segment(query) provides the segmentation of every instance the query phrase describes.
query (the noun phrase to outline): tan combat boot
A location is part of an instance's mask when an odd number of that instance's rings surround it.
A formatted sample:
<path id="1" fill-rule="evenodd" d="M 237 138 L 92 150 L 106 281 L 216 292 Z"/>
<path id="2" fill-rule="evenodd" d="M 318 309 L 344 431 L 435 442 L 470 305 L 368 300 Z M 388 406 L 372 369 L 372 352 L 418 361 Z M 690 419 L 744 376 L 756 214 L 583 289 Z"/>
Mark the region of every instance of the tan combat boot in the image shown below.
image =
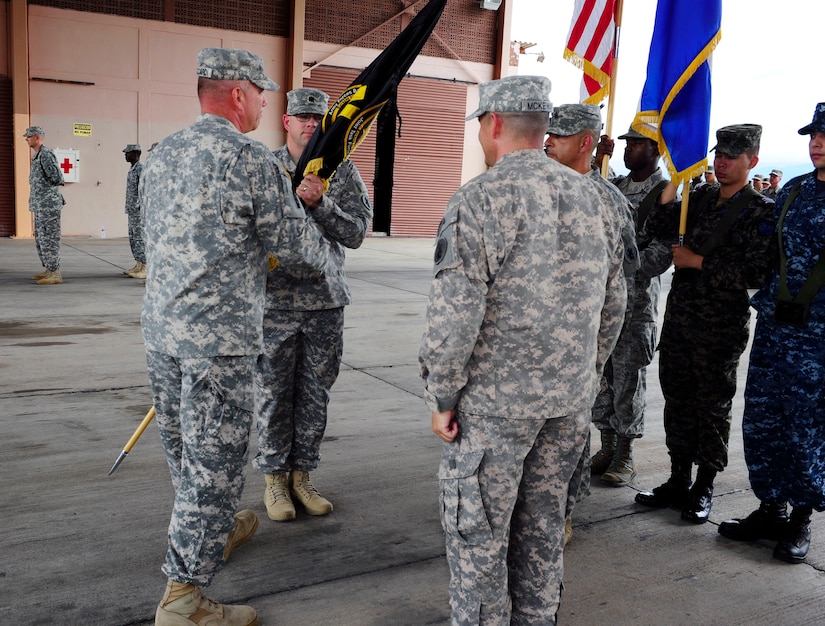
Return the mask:
<path id="1" fill-rule="evenodd" d="M 603 474 L 610 466 L 613 460 L 616 449 L 616 444 L 617 436 L 616 431 L 609 429 L 603 429 L 599 431 L 600 433 L 601 443 L 602 447 L 591 459 L 591 473 L 596 475 Z"/>
<path id="2" fill-rule="evenodd" d="M 320 495 L 310 481 L 309 473 L 304 471 L 294 470 L 290 473 L 289 483 L 291 492 L 294 498 L 302 504 L 309 515 L 315 515 L 317 516 L 329 514 L 333 509 L 333 505 L 325 498 Z"/>
<path id="3" fill-rule="evenodd" d="M 146 279 L 146 267 L 145 263 L 138 262 L 134 269 L 130 270 L 127 275 L 133 278 L 140 279 Z"/>
<path id="4" fill-rule="evenodd" d="M 45 269 L 40 273 L 32 276 L 33 281 L 34 280 L 39 280 L 45 277 L 49 272 L 49 270 Z"/>
<path id="5" fill-rule="evenodd" d="M 252 510 L 247 509 L 238 512 L 234 517 L 235 527 L 228 534 L 224 552 L 224 559 L 228 560 L 231 552 L 236 548 L 250 540 L 258 528 L 259 520 Z"/>
<path id="6" fill-rule="evenodd" d="M 128 276 L 138 268 L 138 264 L 137 260 L 135 264 L 133 267 L 123 271 L 122 273 Z"/>
<path id="7" fill-rule="evenodd" d="M 63 282 L 60 270 L 59 268 L 53 271 L 48 271 L 44 277 L 36 281 L 40 285 L 45 285 L 60 284 Z"/>
<path id="8" fill-rule="evenodd" d="M 222 605 L 204 596 L 199 588 L 194 585 L 186 583 L 181 583 L 169 580 L 163 597 L 156 611 L 155 626 L 257 626 L 259 622 L 256 613 L 252 607 L 243 605 Z"/>
<path id="9" fill-rule="evenodd" d="M 635 465 L 633 459 L 632 447 L 634 438 L 626 437 L 620 435 L 617 439 L 617 446 L 613 460 L 609 467 L 601 477 L 601 482 L 616 487 L 620 487 L 628 485 L 636 475 Z"/>
<path id="10" fill-rule="evenodd" d="M 289 491 L 289 472 L 283 472 L 276 474 L 265 474 L 266 486 L 264 497 L 264 503 L 267 509 L 267 513 L 269 518 L 275 521 L 287 521 L 295 519 L 296 513 Z"/>

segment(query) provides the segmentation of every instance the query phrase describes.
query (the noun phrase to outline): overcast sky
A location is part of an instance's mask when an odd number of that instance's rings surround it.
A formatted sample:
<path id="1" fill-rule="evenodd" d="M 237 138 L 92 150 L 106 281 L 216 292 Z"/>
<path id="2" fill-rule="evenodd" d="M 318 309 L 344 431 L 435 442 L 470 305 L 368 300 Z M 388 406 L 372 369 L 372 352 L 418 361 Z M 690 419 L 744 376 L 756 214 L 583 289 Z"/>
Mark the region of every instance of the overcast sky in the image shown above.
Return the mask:
<path id="1" fill-rule="evenodd" d="M 825 102 L 825 89 L 821 27 L 825 20 L 825 2 L 798 0 L 771 2 L 764 0 L 723 0 L 722 38 L 712 58 L 712 78 L 711 133 L 728 124 L 755 123 L 763 125 L 760 162 L 752 172 L 767 174 L 773 166 L 785 170 L 784 183 L 793 175 L 812 170 L 807 150 L 807 137 L 798 135 L 796 130 L 810 122 L 816 102 Z M 551 99 L 555 105 L 579 101 L 581 71 L 562 57 L 572 16 L 574 0 L 515 0 L 511 39 L 537 44 L 528 51 L 543 52 L 546 58 L 539 64 L 536 55 L 521 55 L 518 74 L 543 74 L 552 80 Z M 624 0 L 619 55 L 613 135 L 617 136 L 625 131 L 635 115 L 645 78 L 647 61 L 656 9 L 656 0 Z M 619 149 L 610 164 L 619 172 L 625 171 Z M 716 142 L 710 138 L 709 149 Z"/>

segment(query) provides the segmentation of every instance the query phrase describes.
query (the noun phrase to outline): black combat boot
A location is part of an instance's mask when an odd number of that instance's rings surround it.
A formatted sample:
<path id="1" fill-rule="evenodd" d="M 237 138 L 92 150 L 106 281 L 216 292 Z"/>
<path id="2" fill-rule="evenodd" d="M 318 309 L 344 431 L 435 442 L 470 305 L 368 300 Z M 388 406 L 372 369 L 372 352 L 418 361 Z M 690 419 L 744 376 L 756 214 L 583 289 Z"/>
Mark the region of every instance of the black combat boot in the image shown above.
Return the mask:
<path id="1" fill-rule="evenodd" d="M 688 499 L 683 508 L 681 518 L 684 520 L 697 524 L 706 523 L 712 506 L 713 484 L 717 471 L 706 466 L 698 466 L 696 481 L 691 488 Z"/>
<path id="2" fill-rule="evenodd" d="M 759 508 L 743 519 L 733 519 L 722 522 L 718 529 L 718 533 L 726 538 L 738 541 L 746 541 L 750 542 L 765 539 L 778 541 L 788 522 L 787 503 L 761 502 Z"/>
<path id="3" fill-rule="evenodd" d="M 794 507 L 792 511 L 788 522 L 773 553 L 774 558 L 793 564 L 803 563 L 809 550 L 811 535 L 810 518 L 812 507 Z"/>
<path id="4" fill-rule="evenodd" d="M 670 507 L 682 508 L 688 497 L 690 488 L 692 463 L 688 461 L 672 459 L 672 466 L 671 475 L 668 481 L 650 491 L 638 492 L 635 497 L 636 502 L 645 506 L 657 508 Z"/>

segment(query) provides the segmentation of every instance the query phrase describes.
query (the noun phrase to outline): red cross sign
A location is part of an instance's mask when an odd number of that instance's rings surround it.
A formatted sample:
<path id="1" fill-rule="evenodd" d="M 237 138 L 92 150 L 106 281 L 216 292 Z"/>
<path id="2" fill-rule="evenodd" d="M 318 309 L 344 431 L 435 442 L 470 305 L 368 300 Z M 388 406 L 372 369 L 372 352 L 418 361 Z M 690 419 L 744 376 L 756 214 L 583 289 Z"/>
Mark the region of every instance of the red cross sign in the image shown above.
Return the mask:
<path id="1" fill-rule="evenodd" d="M 79 182 L 80 169 L 80 155 L 79 150 L 73 149 L 68 149 L 54 148 L 54 152 L 59 168 L 63 171 L 64 182 L 69 183 L 75 183 Z"/>

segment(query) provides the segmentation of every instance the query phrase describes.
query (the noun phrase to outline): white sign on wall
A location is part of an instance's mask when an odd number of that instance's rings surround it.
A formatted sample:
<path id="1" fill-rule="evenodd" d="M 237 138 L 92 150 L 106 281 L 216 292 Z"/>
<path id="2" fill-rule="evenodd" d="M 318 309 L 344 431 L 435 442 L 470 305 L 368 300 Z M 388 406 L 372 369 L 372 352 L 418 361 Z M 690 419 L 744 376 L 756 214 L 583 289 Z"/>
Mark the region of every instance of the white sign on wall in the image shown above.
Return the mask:
<path id="1" fill-rule="evenodd" d="M 79 171 L 79 150 L 73 149 L 67 149 L 55 148 L 54 150 L 58 165 L 63 174 L 64 182 L 69 183 L 73 183 L 80 182 Z"/>

